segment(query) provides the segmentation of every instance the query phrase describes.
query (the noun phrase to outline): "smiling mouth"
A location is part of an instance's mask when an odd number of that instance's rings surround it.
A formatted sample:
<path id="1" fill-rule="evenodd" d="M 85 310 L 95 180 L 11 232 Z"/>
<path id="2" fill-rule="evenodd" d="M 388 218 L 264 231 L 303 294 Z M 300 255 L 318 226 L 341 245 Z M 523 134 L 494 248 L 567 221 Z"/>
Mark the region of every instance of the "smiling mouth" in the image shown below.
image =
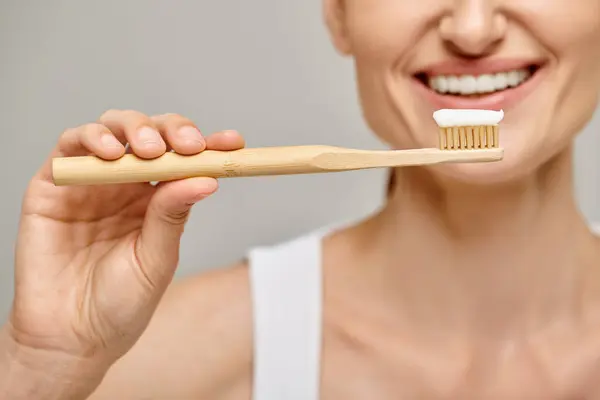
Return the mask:
<path id="1" fill-rule="evenodd" d="M 515 69 L 511 69 L 494 73 L 452 75 L 440 74 L 432 74 L 424 72 L 418 73 L 413 76 L 425 86 L 437 94 L 449 97 L 458 97 L 475 99 L 517 88 L 530 80 L 541 68 L 542 64 L 532 64 L 526 67 Z"/>
<path id="2" fill-rule="evenodd" d="M 439 63 L 418 71 L 411 76 L 417 90 L 435 109 L 472 109 L 505 110 L 512 108 L 535 91 L 548 71 L 547 60 L 536 60 L 526 61 L 515 59 L 490 59 L 486 60 L 456 60 Z"/>

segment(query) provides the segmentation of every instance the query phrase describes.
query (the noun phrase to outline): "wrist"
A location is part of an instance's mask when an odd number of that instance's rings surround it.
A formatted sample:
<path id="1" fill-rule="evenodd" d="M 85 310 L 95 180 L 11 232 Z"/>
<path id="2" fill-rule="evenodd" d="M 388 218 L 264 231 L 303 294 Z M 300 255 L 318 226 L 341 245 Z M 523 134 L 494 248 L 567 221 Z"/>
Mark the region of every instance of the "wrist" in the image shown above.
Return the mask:
<path id="1" fill-rule="evenodd" d="M 21 345 L 12 339 L 6 327 L 2 327 L 0 331 L 0 400 L 27 399 L 51 400 L 74 399 L 85 399 L 95 390 L 104 377 L 108 368 L 107 364 L 96 360 L 79 358 L 62 352 L 32 348 Z"/>

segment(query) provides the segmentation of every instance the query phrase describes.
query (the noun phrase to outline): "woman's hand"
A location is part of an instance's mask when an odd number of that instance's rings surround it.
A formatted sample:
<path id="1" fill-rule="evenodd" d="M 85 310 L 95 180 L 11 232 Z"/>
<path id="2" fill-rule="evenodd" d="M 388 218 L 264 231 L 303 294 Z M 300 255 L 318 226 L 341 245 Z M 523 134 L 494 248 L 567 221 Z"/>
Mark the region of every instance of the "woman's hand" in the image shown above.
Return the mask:
<path id="1" fill-rule="evenodd" d="M 9 337 L 23 350 L 48 354 L 60 354 L 75 360 L 91 360 L 107 369 L 110 365 L 129 350 L 146 328 L 162 295 L 171 281 L 178 263 L 180 239 L 192 205 L 215 192 L 218 182 L 211 178 L 198 178 L 162 183 L 155 187 L 149 184 L 136 184 L 101 186 L 55 187 L 51 177 L 51 158 L 94 154 L 106 160 L 117 159 L 125 153 L 127 143 L 130 151 L 143 158 L 154 158 L 171 149 L 182 154 L 195 154 L 205 149 L 234 150 L 245 146 L 242 137 L 234 132 L 219 132 L 204 139 L 191 120 L 173 114 L 150 117 L 134 111 L 109 111 L 100 117 L 98 122 L 67 130 L 61 137 L 51 157 L 30 183 L 24 199 L 16 250 L 16 283 L 13 309 L 6 329 Z"/>

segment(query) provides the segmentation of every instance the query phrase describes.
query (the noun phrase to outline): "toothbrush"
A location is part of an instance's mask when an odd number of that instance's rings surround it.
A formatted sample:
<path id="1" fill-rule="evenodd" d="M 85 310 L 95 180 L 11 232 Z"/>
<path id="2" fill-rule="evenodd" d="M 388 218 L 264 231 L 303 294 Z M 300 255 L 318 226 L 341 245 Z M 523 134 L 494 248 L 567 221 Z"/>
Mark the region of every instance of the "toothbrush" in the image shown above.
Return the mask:
<path id="1" fill-rule="evenodd" d="M 195 155 L 187 156 L 169 152 L 155 159 L 143 159 L 131 154 L 127 154 L 116 160 L 107 161 L 95 156 L 59 157 L 52 160 L 53 181 L 56 186 L 112 184 L 165 181 L 201 176 L 218 178 L 338 172 L 364 169 L 430 165 L 444 163 L 465 163 L 501 161 L 505 151 L 499 147 L 499 124 L 503 117 L 503 111 L 473 110 L 437 110 L 433 116 L 439 128 L 439 148 L 400 150 L 363 150 L 321 145 L 278 147 L 248 148 L 232 151 L 217 151 L 207 150 Z"/>

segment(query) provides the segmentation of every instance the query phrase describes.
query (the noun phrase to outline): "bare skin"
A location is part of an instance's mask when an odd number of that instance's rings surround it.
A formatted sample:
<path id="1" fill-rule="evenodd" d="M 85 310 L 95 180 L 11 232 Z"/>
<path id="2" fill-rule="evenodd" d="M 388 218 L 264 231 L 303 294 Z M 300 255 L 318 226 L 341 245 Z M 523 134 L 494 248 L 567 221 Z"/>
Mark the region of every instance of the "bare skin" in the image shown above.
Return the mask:
<path id="1" fill-rule="evenodd" d="M 388 202 L 379 212 L 326 238 L 324 250 L 325 293 L 321 391 L 322 399 L 600 399 L 600 239 L 592 233 L 577 208 L 573 191 L 572 142 L 595 110 L 600 88 L 600 0 L 536 0 L 424 0 L 419 2 L 391 0 L 324 0 L 324 11 L 335 47 L 354 59 L 365 117 L 375 133 L 393 148 L 434 147 L 437 135 L 430 115 L 441 104 L 485 104 L 505 109 L 506 116 L 501 135 L 507 158 L 501 163 L 399 170 Z M 246 265 L 241 264 L 176 283 L 171 282 L 178 260 L 179 239 L 192 204 L 217 191 L 216 180 L 194 179 L 164 184 L 85 188 L 56 188 L 50 183 L 47 163 L 33 179 L 24 201 L 16 258 L 16 290 L 13 312 L 0 337 L 0 399 L 250 399 L 252 387 L 252 312 Z M 95 124 L 66 131 L 53 155 L 95 154 L 110 159 L 123 155 L 125 141 L 140 157 L 157 157 L 170 147 L 186 155 L 210 149 L 234 150 L 245 145 L 238 133 L 219 133 L 204 138 L 196 131 L 192 140 L 177 133 L 194 123 L 179 115 L 148 117 L 136 112 L 110 111 Z M 418 81 L 421 75 L 450 74 L 441 70 L 467 67 L 481 75 L 497 60 L 522 60 L 536 64 L 535 74 L 520 89 L 467 99 L 459 96 L 444 97 Z M 152 127 L 162 134 L 152 142 L 139 136 L 141 126 Z M 111 146 L 100 137 L 116 138 L 121 142 Z"/>

